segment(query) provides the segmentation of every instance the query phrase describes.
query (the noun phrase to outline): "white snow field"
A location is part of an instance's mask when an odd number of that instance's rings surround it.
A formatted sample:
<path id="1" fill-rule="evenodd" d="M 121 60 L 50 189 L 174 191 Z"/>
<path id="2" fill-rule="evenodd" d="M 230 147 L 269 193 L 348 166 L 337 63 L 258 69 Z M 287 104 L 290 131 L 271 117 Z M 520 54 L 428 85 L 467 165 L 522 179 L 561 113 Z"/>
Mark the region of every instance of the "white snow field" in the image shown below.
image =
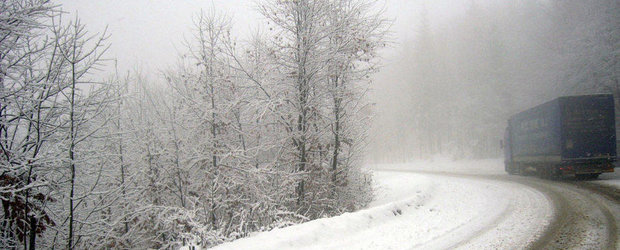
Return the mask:
<path id="1" fill-rule="evenodd" d="M 440 171 L 444 168 L 448 171 L 450 167 L 464 172 L 479 171 L 493 174 L 495 170 L 490 169 L 501 165 L 496 160 L 463 162 L 453 162 L 442 160 L 406 164 L 373 166 L 376 185 L 376 199 L 367 209 L 330 218 L 320 219 L 297 225 L 265 232 L 217 246 L 216 249 L 441 249 L 452 248 L 475 249 L 501 249 L 524 248 L 540 234 L 544 231 L 552 217 L 552 206 L 549 200 L 541 193 L 532 188 L 518 184 L 479 178 L 467 178 L 401 171 L 416 169 Z M 399 171 L 389 171 L 380 169 L 399 169 Z M 503 168 L 496 172 L 503 174 Z"/>

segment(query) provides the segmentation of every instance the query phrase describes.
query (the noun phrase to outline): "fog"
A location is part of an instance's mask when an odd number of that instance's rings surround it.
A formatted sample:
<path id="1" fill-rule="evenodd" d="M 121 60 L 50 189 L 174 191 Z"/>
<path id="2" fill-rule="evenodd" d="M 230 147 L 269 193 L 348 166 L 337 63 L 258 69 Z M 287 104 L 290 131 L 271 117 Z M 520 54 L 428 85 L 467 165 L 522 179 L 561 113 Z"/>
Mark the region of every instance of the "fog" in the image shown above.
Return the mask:
<path id="1" fill-rule="evenodd" d="M 616 93 L 618 77 L 618 2 L 613 0 L 583 1 L 525 0 L 517 1 L 467 0 L 432 1 L 385 0 L 384 5 L 384 16 L 391 20 L 390 45 L 381 51 L 382 69 L 375 74 L 370 95 L 374 104 L 374 121 L 368 141 L 367 162 L 396 162 L 440 156 L 456 159 L 501 157 L 499 143 L 508 117 L 516 112 L 563 95 L 590 93 Z M 201 9 L 224 13 L 232 18 L 234 34 L 239 41 L 246 41 L 261 28 L 265 20 L 256 11 L 256 1 L 188 1 L 172 3 L 167 1 L 98 2 L 65 0 L 60 2 L 68 13 L 78 13 L 91 30 L 100 31 L 107 26 L 112 36 L 109 57 L 114 58 L 122 71 L 140 70 L 155 82 L 160 71 L 174 64 L 183 47 L 183 42 L 191 33 L 192 19 Z"/>
<path id="2" fill-rule="evenodd" d="M 376 77 L 374 88 L 377 116 L 369 153 L 371 162 L 399 162 L 414 159 L 425 159 L 439 156 L 456 159 L 501 157 L 500 142 L 508 117 L 516 112 L 545 102 L 562 95 L 597 93 L 614 93 L 617 97 L 619 68 L 618 61 L 618 1 L 542 1 L 528 0 L 524 1 L 452 1 L 463 6 L 446 14 L 434 12 L 435 1 L 419 1 L 411 14 L 411 23 L 405 36 L 399 33 L 393 51 L 386 59 L 385 67 Z"/>

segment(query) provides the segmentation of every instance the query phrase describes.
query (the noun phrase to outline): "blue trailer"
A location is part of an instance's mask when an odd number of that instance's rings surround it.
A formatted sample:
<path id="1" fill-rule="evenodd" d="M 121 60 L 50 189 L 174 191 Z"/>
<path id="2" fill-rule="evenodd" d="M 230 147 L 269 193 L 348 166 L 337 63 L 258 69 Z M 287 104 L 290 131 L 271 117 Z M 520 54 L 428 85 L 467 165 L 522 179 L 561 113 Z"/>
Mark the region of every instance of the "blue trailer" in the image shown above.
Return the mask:
<path id="1" fill-rule="evenodd" d="M 599 95 L 589 95 L 561 97 L 511 116 L 504 136 L 505 170 L 511 174 L 534 174 L 544 177 L 555 177 L 573 175 L 579 178 L 596 178 L 602 173 L 615 171 L 613 163 L 616 159 L 616 138 L 614 100 L 612 95 L 603 94 Z"/>

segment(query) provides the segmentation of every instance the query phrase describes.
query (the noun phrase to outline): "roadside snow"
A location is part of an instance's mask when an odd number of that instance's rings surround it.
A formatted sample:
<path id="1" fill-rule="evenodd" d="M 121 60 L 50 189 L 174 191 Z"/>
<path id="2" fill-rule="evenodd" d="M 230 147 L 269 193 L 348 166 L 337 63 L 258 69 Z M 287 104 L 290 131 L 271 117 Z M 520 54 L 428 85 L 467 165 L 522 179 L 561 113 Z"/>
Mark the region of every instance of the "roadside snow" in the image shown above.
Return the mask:
<path id="1" fill-rule="evenodd" d="M 615 169 L 616 172 L 612 173 L 607 173 L 601 174 L 601 175 L 598 180 L 593 180 L 589 182 L 594 182 L 605 185 L 612 186 L 618 188 L 620 188 L 620 168 L 617 166 Z"/>
<path id="2" fill-rule="evenodd" d="M 552 216 L 552 206 L 544 195 L 533 189 L 522 185 L 484 179 L 451 177 L 432 174 L 420 174 L 397 171 L 383 171 L 375 170 L 375 180 L 377 184 L 377 198 L 367 209 L 331 218 L 320 219 L 289 227 L 261 233 L 251 237 L 220 245 L 215 249 L 394 249 L 497 248 L 524 248 L 542 232 Z M 445 169 L 465 169 L 488 172 L 493 166 L 498 167 L 497 160 L 457 163 L 445 161 L 379 166 L 385 169 L 426 169 L 434 171 Z"/>
<path id="3" fill-rule="evenodd" d="M 500 175 L 505 175 L 503 159 L 494 159 L 472 160 L 454 161 L 448 158 L 442 157 L 436 157 L 429 160 L 416 160 L 408 163 L 390 164 L 376 164 L 368 166 L 370 169 L 381 170 L 401 170 L 424 171 L 450 173 L 475 174 Z"/>

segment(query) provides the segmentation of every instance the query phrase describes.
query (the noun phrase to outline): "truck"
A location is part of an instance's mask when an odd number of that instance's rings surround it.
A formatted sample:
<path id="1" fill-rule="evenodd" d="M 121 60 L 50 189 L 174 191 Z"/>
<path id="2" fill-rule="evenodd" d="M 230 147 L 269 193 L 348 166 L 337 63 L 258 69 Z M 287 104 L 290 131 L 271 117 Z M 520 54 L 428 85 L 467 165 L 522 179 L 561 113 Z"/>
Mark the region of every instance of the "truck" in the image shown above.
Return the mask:
<path id="1" fill-rule="evenodd" d="M 616 159 L 616 134 L 614 100 L 613 95 L 607 94 L 564 96 L 515 114 L 509 118 L 502 143 L 505 159 L 505 171 L 510 174 L 529 175 L 533 174 L 546 178 L 556 178 L 574 175 L 577 179 L 596 178 L 602 173 L 614 171 L 614 163 Z"/>

